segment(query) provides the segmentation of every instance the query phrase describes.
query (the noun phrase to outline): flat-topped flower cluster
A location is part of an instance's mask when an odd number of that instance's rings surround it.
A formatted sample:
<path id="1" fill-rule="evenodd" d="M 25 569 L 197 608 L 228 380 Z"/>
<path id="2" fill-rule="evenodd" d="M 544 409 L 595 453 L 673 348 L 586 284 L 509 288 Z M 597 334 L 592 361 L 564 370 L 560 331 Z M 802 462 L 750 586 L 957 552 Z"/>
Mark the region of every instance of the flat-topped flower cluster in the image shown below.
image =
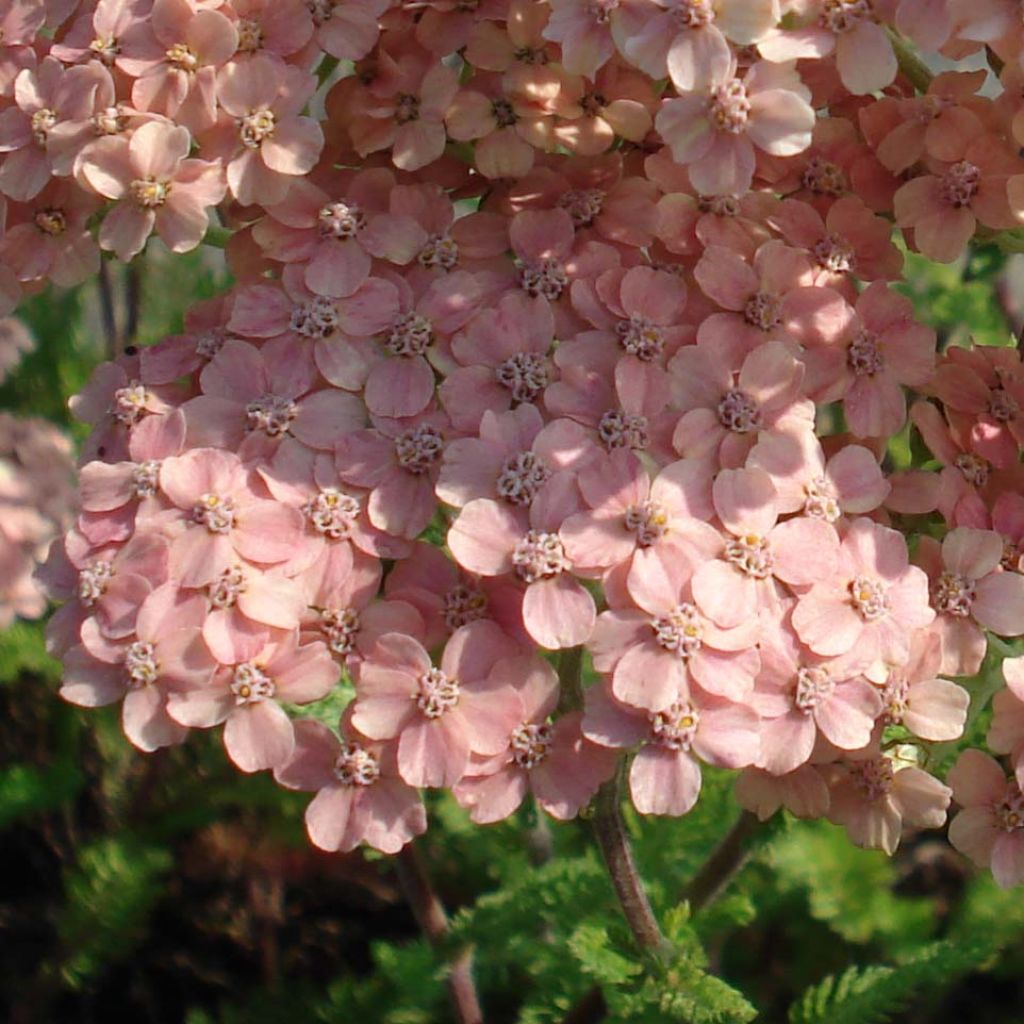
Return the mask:
<path id="1" fill-rule="evenodd" d="M 683 815 L 699 800 L 702 764 L 738 770 L 737 798 L 763 818 L 780 808 L 843 823 L 855 843 L 894 851 L 904 825 L 939 827 L 956 799 L 952 841 L 1008 885 L 1024 878 L 1024 797 L 997 762 L 970 749 L 944 784 L 932 746 L 957 740 L 978 711 L 961 681 L 979 673 L 990 639 L 1024 635 L 1023 365 L 1016 348 L 939 349 L 899 290 L 902 242 L 934 260 L 955 261 L 978 231 L 990 236 L 1024 223 L 1022 32 L 1015 4 L 958 0 L 327 0 L 101 0 L 91 3 L 0 0 L 0 190 L 6 197 L 0 288 L 10 304 L 49 281 L 70 285 L 95 271 L 102 248 L 130 260 L 154 233 L 178 253 L 201 243 L 216 208 L 236 286 L 188 311 L 184 332 L 101 366 L 72 408 L 93 430 L 80 467 L 81 514 L 43 573 L 62 606 L 50 624 L 50 645 L 65 661 L 64 697 L 86 707 L 121 701 L 126 735 L 143 751 L 183 741 L 189 729 L 222 726 L 227 755 L 245 772 L 271 770 L 282 785 L 315 792 L 306 821 L 318 847 L 396 851 L 427 826 L 420 790 L 445 786 L 480 824 L 508 817 L 529 793 L 555 818 L 574 817 L 627 756 L 630 794 L 640 813 Z M 1024 675 L 1007 660 L 988 743 L 1024 778 Z M 957 58 L 985 47 L 1002 71 L 995 100 L 982 72 L 947 72 L 924 84 L 906 56 L 906 39 Z M 336 731 L 303 713 L 346 679 L 355 692 Z M 935 461 L 896 471 L 886 446 L 911 425 Z M 598 678 L 579 687 L 581 660 Z"/>

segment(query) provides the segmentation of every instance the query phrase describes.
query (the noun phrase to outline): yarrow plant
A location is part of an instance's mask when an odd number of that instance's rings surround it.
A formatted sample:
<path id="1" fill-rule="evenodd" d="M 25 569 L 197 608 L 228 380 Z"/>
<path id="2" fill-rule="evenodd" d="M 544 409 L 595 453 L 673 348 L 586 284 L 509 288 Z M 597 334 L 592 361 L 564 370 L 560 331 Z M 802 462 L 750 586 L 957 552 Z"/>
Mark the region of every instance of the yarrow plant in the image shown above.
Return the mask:
<path id="1" fill-rule="evenodd" d="M 105 258 L 136 259 L 155 236 L 174 253 L 206 243 L 225 246 L 234 286 L 188 314 L 184 331 L 101 365 L 71 408 L 92 430 L 80 464 L 80 513 L 40 573 L 61 606 L 49 626 L 49 649 L 65 663 L 63 697 L 89 707 L 122 701 L 126 735 L 141 750 L 185 742 L 191 729 L 222 729 L 227 754 L 243 772 L 269 771 L 281 786 L 315 793 L 306 816 L 311 842 L 324 849 L 398 851 L 428 827 L 422 791 L 446 788 L 480 825 L 509 817 L 527 796 L 558 820 L 594 807 L 600 840 L 637 942 L 653 949 L 662 941 L 615 823 L 623 782 L 640 814 L 683 816 L 698 802 L 705 766 L 737 772 L 739 803 L 761 819 L 786 809 L 844 825 L 853 843 L 894 852 L 906 827 L 941 827 L 957 805 L 949 841 L 1008 887 L 1024 881 L 1024 687 L 1015 661 L 995 699 L 989 754 L 967 748 L 947 778 L 948 754 L 992 692 L 969 681 L 1024 637 L 1024 366 L 1017 348 L 945 344 L 899 289 L 906 250 L 940 262 L 960 260 L 973 237 L 1018 248 L 1024 216 L 1019 25 L 981 33 L 968 7 L 953 0 L 714 0 L 270 3 L 186 0 L 0 1 L 0 224 L 0 313 L 45 285 L 82 281 Z M 955 57 L 983 49 L 994 72 L 930 75 L 901 36 Z"/>

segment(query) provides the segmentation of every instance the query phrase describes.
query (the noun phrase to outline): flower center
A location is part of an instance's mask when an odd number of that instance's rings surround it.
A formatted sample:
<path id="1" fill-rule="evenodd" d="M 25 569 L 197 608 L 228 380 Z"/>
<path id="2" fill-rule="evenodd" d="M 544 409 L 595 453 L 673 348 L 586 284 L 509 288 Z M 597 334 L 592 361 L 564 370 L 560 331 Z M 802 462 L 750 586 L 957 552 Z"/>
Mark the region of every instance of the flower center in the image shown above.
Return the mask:
<path id="1" fill-rule="evenodd" d="M 277 437 L 286 432 L 298 414 L 298 404 L 289 398 L 267 393 L 249 402 L 246 407 L 246 414 L 249 430 L 262 432 L 271 437 Z"/>
<path id="2" fill-rule="evenodd" d="M 886 721 L 893 725 L 901 722 L 907 706 L 910 684 L 905 671 L 901 668 L 894 667 L 890 669 L 885 685 L 882 691 L 883 711 Z"/>
<path id="3" fill-rule="evenodd" d="M 516 506 L 529 506 L 540 489 L 550 478 L 551 472 L 533 451 L 524 451 L 506 458 L 496 483 L 498 495 Z"/>
<path id="4" fill-rule="evenodd" d="M 314 24 L 318 27 L 330 20 L 333 16 L 335 4 L 338 0 L 306 0 L 306 7 L 310 12 Z"/>
<path id="5" fill-rule="evenodd" d="M 634 315 L 627 320 L 620 320 L 616 326 L 616 332 L 625 351 L 643 361 L 648 362 L 657 359 L 662 353 L 664 346 L 664 340 L 661 330 L 647 318 Z"/>
<path id="6" fill-rule="evenodd" d="M 500 98 L 492 101 L 491 108 L 492 114 L 499 128 L 509 127 L 515 125 L 519 119 L 512 105 L 507 99 Z"/>
<path id="7" fill-rule="evenodd" d="M 610 22 L 612 12 L 618 8 L 620 0 L 590 0 L 589 11 L 594 21 L 600 24 L 606 24 Z"/>
<path id="8" fill-rule="evenodd" d="M 429 268 L 436 267 L 446 271 L 453 270 L 459 263 L 459 246 L 448 234 L 430 235 L 418 256 L 419 265 Z"/>
<path id="9" fill-rule="evenodd" d="M 42 108 L 31 114 L 31 129 L 34 142 L 39 146 L 45 146 L 49 132 L 57 122 L 57 114 L 49 108 Z"/>
<path id="10" fill-rule="evenodd" d="M 606 411 L 602 416 L 597 427 L 598 436 L 607 450 L 612 451 L 621 448 L 627 447 L 633 450 L 645 450 L 649 444 L 648 421 L 645 416 L 629 414 L 620 409 Z"/>
<path id="11" fill-rule="evenodd" d="M 419 690 L 415 699 L 417 706 L 427 719 L 437 719 L 459 703 L 460 685 L 458 680 L 450 678 L 440 669 L 432 667 L 431 669 L 419 677 Z"/>
<path id="12" fill-rule="evenodd" d="M 830 233 L 814 245 L 813 252 L 816 261 L 820 267 L 834 273 L 841 273 L 853 270 L 856 262 L 854 246 L 842 236 L 835 233 Z"/>
<path id="13" fill-rule="evenodd" d="M 689 751 L 695 738 L 700 718 L 698 710 L 688 701 L 677 701 L 666 710 L 649 715 L 651 734 L 654 742 L 670 750 L 677 751 Z"/>
<path id="14" fill-rule="evenodd" d="M 355 648 L 355 640 L 361 626 L 360 614 L 356 608 L 345 608 L 343 609 L 324 609 L 320 611 L 321 628 L 331 653 L 344 657 L 352 653 Z"/>
<path id="15" fill-rule="evenodd" d="M 765 538 L 751 533 L 731 540 L 725 546 L 725 558 L 742 573 L 757 579 L 766 579 L 773 574 L 774 560 L 769 541 Z"/>
<path id="16" fill-rule="evenodd" d="M 1001 386 L 991 389 L 989 401 L 989 411 L 993 418 L 1001 422 L 1009 422 L 1015 420 L 1020 412 L 1020 406 L 1016 399 Z"/>
<path id="17" fill-rule="evenodd" d="M 394 117 L 396 122 L 401 125 L 418 120 L 420 115 L 420 101 L 418 97 L 410 94 L 401 94 L 398 98 L 396 104 Z"/>
<path id="18" fill-rule="evenodd" d="M 840 166 L 819 156 L 813 156 L 808 160 L 801 176 L 801 183 L 803 187 L 815 194 L 837 197 L 842 196 L 847 190 L 847 184 L 844 171 Z"/>
<path id="19" fill-rule="evenodd" d="M 669 514 L 663 506 L 649 499 L 639 504 L 629 506 L 625 512 L 623 520 L 625 529 L 635 534 L 639 547 L 648 547 L 654 544 L 668 532 Z"/>
<path id="20" fill-rule="evenodd" d="M 120 47 L 116 38 L 112 37 L 100 37 L 98 36 L 91 41 L 89 45 L 89 49 L 96 59 L 106 66 L 111 66 L 120 52 Z"/>
<path id="21" fill-rule="evenodd" d="M 861 327 L 852 340 L 847 351 L 847 363 L 849 367 L 856 376 L 872 376 L 880 372 L 884 366 L 884 361 L 878 347 L 878 335 L 874 332 Z"/>
<path id="22" fill-rule="evenodd" d="M 864 621 L 871 622 L 883 617 L 889 611 L 889 603 L 885 586 L 877 579 L 863 575 L 858 575 L 849 583 L 848 588 L 852 605 Z"/>
<path id="23" fill-rule="evenodd" d="M 276 689 L 272 680 L 262 669 L 250 662 L 242 662 L 234 668 L 230 689 L 235 698 L 235 706 L 251 705 L 262 702 L 273 697 Z"/>
<path id="24" fill-rule="evenodd" d="M 776 294 L 760 291 L 749 298 L 744 308 L 744 318 L 747 323 L 765 332 L 772 330 L 782 322 L 781 312 L 782 306 L 780 298 Z"/>
<path id="25" fill-rule="evenodd" d="M 146 460 L 135 465 L 132 471 L 131 489 L 134 497 L 140 499 L 154 496 L 158 489 L 160 465 L 159 460 Z"/>
<path id="26" fill-rule="evenodd" d="M 251 149 L 259 148 L 265 139 L 273 137 L 276 125 L 276 116 L 269 108 L 255 111 L 251 111 L 238 120 L 239 136 L 244 147 Z"/>
<path id="27" fill-rule="evenodd" d="M 171 182 L 148 179 L 136 179 L 129 184 L 129 192 L 132 199 L 138 206 L 148 209 L 156 208 L 165 204 L 171 189 Z"/>
<path id="28" fill-rule="evenodd" d="M 687 660 L 700 650 L 704 633 L 704 627 L 700 614 L 694 605 L 685 601 L 667 615 L 658 617 L 651 620 L 650 624 L 654 632 L 656 642 L 664 649 L 676 654 L 683 660 Z"/>
<path id="29" fill-rule="evenodd" d="M 745 132 L 751 106 L 744 83 L 738 77 L 733 79 L 714 88 L 711 93 L 708 104 L 708 115 L 713 127 L 719 131 L 737 134 Z"/>
<path id="30" fill-rule="evenodd" d="M 942 177 L 940 183 L 940 191 L 943 201 L 956 208 L 962 208 L 968 206 L 978 193 L 981 179 L 981 172 L 978 167 L 966 161 L 960 161 L 949 168 Z"/>
<path id="31" fill-rule="evenodd" d="M 715 216 L 724 217 L 737 217 L 741 211 L 740 201 L 733 195 L 705 196 L 698 197 L 698 209 L 703 213 L 709 213 Z"/>
<path id="32" fill-rule="evenodd" d="M 851 769 L 851 776 L 856 786 L 868 800 L 875 801 L 888 793 L 892 786 L 894 777 L 894 773 L 891 761 L 887 758 L 882 757 L 864 761 L 856 762 Z"/>
<path id="33" fill-rule="evenodd" d="M 833 693 L 835 687 L 835 683 L 826 668 L 819 666 L 798 668 L 795 689 L 793 697 L 794 705 L 800 711 L 809 714 Z"/>
<path id="34" fill-rule="evenodd" d="M 363 787 L 372 785 L 380 776 L 380 768 L 378 758 L 357 743 L 342 741 L 341 751 L 334 763 L 333 773 L 340 783 L 346 787 L 359 786 Z"/>
<path id="35" fill-rule="evenodd" d="M 154 683 L 159 675 L 159 668 L 156 661 L 154 645 L 147 642 L 137 641 L 128 646 L 125 654 L 124 667 L 130 687 L 137 688 Z"/>
<path id="36" fill-rule="evenodd" d="M 96 560 L 79 572 L 78 579 L 78 596 L 81 603 L 86 607 L 91 607 L 103 596 L 111 579 L 115 573 L 114 568 L 110 562 L 105 560 Z"/>
<path id="37" fill-rule="evenodd" d="M 112 106 L 104 109 L 93 115 L 90 120 L 94 134 L 98 136 L 105 136 L 121 134 L 127 129 L 128 121 L 120 107 Z"/>
<path id="38" fill-rule="evenodd" d="M 513 56 L 517 61 L 530 66 L 547 64 L 549 60 L 548 53 L 542 48 L 535 48 L 528 46 L 521 46 L 514 51 Z"/>
<path id="39" fill-rule="evenodd" d="M 264 46 L 264 32 L 259 22 L 254 19 L 242 19 L 237 23 L 238 41 L 238 52 L 249 53 L 254 53 Z"/>
<path id="40" fill-rule="evenodd" d="M 414 475 L 426 474 L 440 460 L 444 447 L 444 437 L 438 429 L 429 425 L 422 425 L 405 432 L 397 437 L 394 442 L 396 455 L 399 465 L 408 472 Z"/>
<path id="41" fill-rule="evenodd" d="M 562 262 L 552 257 L 548 257 L 537 261 L 523 264 L 519 267 L 519 285 L 530 296 L 542 296 L 551 301 L 557 300 L 569 283 L 568 274 Z"/>
<path id="42" fill-rule="evenodd" d="M 196 341 L 195 350 L 197 355 L 206 360 L 214 358 L 219 352 L 227 339 L 226 332 L 220 328 L 212 328 L 199 334 Z"/>
<path id="43" fill-rule="evenodd" d="M 563 545 L 558 534 L 534 530 L 529 530 L 525 536 L 518 542 L 513 552 L 512 560 L 517 576 L 528 584 L 547 578 L 552 578 L 569 569 L 569 562 L 565 554 Z"/>
<path id="44" fill-rule="evenodd" d="M 1022 551 L 1020 545 L 1008 539 L 1004 539 L 1003 552 L 1001 559 L 1001 564 L 1004 569 L 1009 571 L 1022 572 L 1021 561 Z"/>
<path id="45" fill-rule="evenodd" d="M 289 324 L 290 330 L 304 337 L 320 340 L 332 336 L 341 323 L 337 308 L 333 302 L 323 297 L 316 297 L 309 302 L 296 306 L 291 313 Z"/>
<path id="46" fill-rule="evenodd" d="M 116 390 L 114 394 L 111 413 L 118 421 L 127 426 L 132 426 L 144 415 L 148 396 L 144 386 L 136 381 L 127 386 Z"/>
<path id="47" fill-rule="evenodd" d="M 366 218 L 357 204 L 341 201 L 325 204 L 318 212 L 318 232 L 321 237 L 341 239 L 348 239 L 353 237 L 366 226 Z"/>
<path id="48" fill-rule="evenodd" d="M 516 766 L 529 770 L 541 763 L 549 754 L 554 738 L 554 728 L 548 724 L 539 724 L 525 723 L 515 729 L 511 735 L 509 744 L 512 755 L 512 761 Z"/>
<path id="49" fill-rule="evenodd" d="M 58 237 L 67 230 L 67 217 L 61 209 L 53 208 L 46 208 L 36 212 L 34 216 L 34 222 L 36 226 L 42 233 L 52 237 Z"/>
<path id="50" fill-rule="evenodd" d="M 736 433 L 747 433 L 761 429 L 762 422 L 762 413 L 756 402 L 742 390 L 734 388 L 727 392 L 719 404 L 717 410 L 720 423 L 727 429 Z"/>
<path id="51" fill-rule="evenodd" d="M 325 488 L 303 506 L 303 511 L 313 528 L 319 533 L 332 540 L 346 539 L 350 536 L 360 511 L 360 503 L 356 497 L 334 488 Z"/>
<path id="52" fill-rule="evenodd" d="M 975 581 L 961 574 L 947 571 L 942 573 L 933 585 L 933 603 L 936 610 L 958 618 L 969 617 L 976 594 Z"/>
<path id="53" fill-rule="evenodd" d="M 194 506 L 192 514 L 193 521 L 205 527 L 210 533 L 219 534 L 228 534 L 235 524 L 235 509 L 233 500 L 229 497 L 224 497 L 211 493 L 204 493 Z"/>
<path id="54" fill-rule="evenodd" d="M 601 189 L 574 189 L 563 193 L 558 200 L 558 206 L 568 212 L 576 228 L 590 226 L 601 213 L 605 194 Z"/>
<path id="55" fill-rule="evenodd" d="M 445 593 L 442 600 L 442 616 L 447 628 L 453 631 L 467 624 L 486 617 L 488 602 L 487 596 L 481 591 L 472 589 L 464 584 L 458 584 Z"/>
<path id="56" fill-rule="evenodd" d="M 984 487 L 988 482 L 990 470 L 990 464 L 982 457 L 972 453 L 959 453 L 954 460 L 954 464 L 960 471 L 966 481 L 976 487 Z"/>
<path id="57" fill-rule="evenodd" d="M 840 518 L 841 512 L 836 491 L 832 483 L 824 476 L 818 476 L 813 478 L 805 484 L 804 489 L 806 497 L 803 509 L 804 514 L 830 522 L 835 522 Z"/>
<path id="58" fill-rule="evenodd" d="M 195 51 L 185 43 L 181 42 L 175 44 L 165 51 L 165 60 L 172 68 L 189 73 L 193 73 L 199 68 L 199 59 Z"/>
<path id="59" fill-rule="evenodd" d="M 245 574 L 239 566 L 233 566 L 222 571 L 218 578 L 209 584 L 207 591 L 212 607 L 216 609 L 224 610 L 235 606 L 240 595 L 245 592 L 247 585 Z"/>
<path id="60" fill-rule="evenodd" d="M 820 19 L 820 23 L 826 28 L 835 33 L 844 33 L 850 31 L 863 21 L 875 21 L 871 0 L 824 0 Z"/>
<path id="61" fill-rule="evenodd" d="M 395 356 L 410 357 L 423 355 L 433 339 L 431 320 L 417 313 L 411 312 L 399 316 L 394 322 L 385 343 L 388 350 Z"/>
<path id="62" fill-rule="evenodd" d="M 520 403 L 531 403 L 549 383 L 549 375 L 545 359 L 540 355 L 533 353 L 516 353 L 494 369 L 497 382 L 510 391 L 515 402 Z"/>
<path id="63" fill-rule="evenodd" d="M 1016 782 L 1010 782 L 1007 787 L 1006 794 L 1001 802 L 995 808 L 995 816 L 998 824 L 1005 832 L 1010 832 L 1024 828 L 1024 799 L 1019 786 Z"/>

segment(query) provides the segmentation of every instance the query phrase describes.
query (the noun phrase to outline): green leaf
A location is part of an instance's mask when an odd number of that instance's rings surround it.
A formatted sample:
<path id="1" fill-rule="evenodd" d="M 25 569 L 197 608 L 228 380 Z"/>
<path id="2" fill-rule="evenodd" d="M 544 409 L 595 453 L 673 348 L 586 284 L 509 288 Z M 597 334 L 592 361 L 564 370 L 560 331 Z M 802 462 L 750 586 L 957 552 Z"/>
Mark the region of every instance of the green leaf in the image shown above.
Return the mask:
<path id="1" fill-rule="evenodd" d="M 0 772 L 0 828 L 4 828 L 18 818 L 51 810 L 62 805 L 74 797 L 82 787 L 84 780 L 81 771 L 71 763 L 63 762 L 46 769 L 26 764 L 18 764 Z"/>
<path id="2" fill-rule="evenodd" d="M 595 921 L 585 921 L 574 930 L 568 941 L 568 948 L 579 962 L 585 972 L 600 982 L 614 985 L 623 984 L 643 971 L 643 966 L 614 950 L 606 927 Z"/>
<path id="3" fill-rule="evenodd" d="M 0 633 L 0 684 L 15 682 L 22 674 L 33 674 L 47 682 L 56 683 L 62 677 L 62 666 L 46 652 L 44 636 L 45 624 L 41 622 L 29 622 L 17 621 Z"/>

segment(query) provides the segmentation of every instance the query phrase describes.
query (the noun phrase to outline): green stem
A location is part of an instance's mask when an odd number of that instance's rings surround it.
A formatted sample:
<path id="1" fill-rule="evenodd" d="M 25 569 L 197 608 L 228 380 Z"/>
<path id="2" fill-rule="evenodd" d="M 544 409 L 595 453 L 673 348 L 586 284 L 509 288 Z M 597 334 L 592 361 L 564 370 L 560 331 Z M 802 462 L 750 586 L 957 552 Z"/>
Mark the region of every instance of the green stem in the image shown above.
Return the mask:
<path id="1" fill-rule="evenodd" d="M 886 31 L 897 59 L 899 70 L 915 89 L 922 93 L 926 93 L 933 79 L 932 72 L 921 59 L 914 48 L 901 36 L 889 27 Z"/>
<path id="2" fill-rule="evenodd" d="M 580 710 L 583 704 L 582 668 L 583 648 L 577 647 L 563 649 L 558 656 L 557 668 L 560 686 L 559 710 L 564 711 Z"/>
<path id="3" fill-rule="evenodd" d="M 215 225 L 208 226 L 208 228 L 202 240 L 203 244 L 222 249 L 225 248 L 233 233 L 229 229 Z"/>

